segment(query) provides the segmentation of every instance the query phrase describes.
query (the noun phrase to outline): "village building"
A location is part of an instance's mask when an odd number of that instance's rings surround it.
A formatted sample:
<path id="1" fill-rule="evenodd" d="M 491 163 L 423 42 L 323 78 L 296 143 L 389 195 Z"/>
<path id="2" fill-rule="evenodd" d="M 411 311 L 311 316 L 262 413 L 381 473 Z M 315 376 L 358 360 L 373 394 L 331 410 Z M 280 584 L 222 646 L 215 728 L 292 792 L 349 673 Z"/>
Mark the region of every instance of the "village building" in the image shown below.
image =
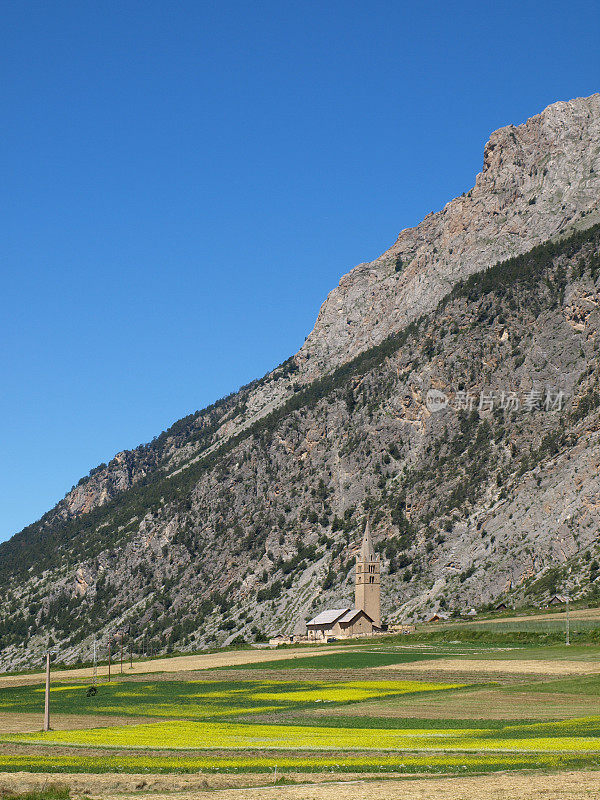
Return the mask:
<path id="1" fill-rule="evenodd" d="M 279 633 L 281 634 L 276 634 L 270 637 L 268 642 L 270 646 L 274 647 L 287 644 L 292 644 L 294 640 L 294 637 L 289 635 Z"/>
<path id="2" fill-rule="evenodd" d="M 414 633 L 416 630 L 416 624 L 396 624 L 388 626 L 388 632 L 394 634 L 400 634 L 405 635 Z"/>
<path id="3" fill-rule="evenodd" d="M 380 594 L 381 562 L 373 547 L 369 520 L 368 519 L 360 550 L 356 557 L 355 586 L 355 608 L 346 607 L 322 612 L 307 623 L 307 636 L 311 639 L 343 638 L 353 636 L 369 635 L 381 630 Z"/>
<path id="4" fill-rule="evenodd" d="M 436 612 L 429 618 L 427 620 L 428 623 L 449 621 L 450 615 L 446 613 L 440 612 Z"/>
<path id="5" fill-rule="evenodd" d="M 566 597 L 559 595 L 553 595 L 546 604 L 546 606 L 553 606 L 562 605 L 566 604 Z"/>

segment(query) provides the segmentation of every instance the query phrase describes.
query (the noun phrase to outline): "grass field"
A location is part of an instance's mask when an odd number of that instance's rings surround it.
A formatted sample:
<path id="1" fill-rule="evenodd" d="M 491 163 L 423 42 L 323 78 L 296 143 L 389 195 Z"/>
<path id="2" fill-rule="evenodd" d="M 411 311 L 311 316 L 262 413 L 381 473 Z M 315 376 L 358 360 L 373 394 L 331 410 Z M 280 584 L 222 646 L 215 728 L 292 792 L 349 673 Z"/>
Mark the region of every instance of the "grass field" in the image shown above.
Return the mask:
<path id="1" fill-rule="evenodd" d="M 217 681 L 126 681 L 100 685 L 96 697 L 86 697 L 86 685 L 59 684 L 51 687 L 51 701 L 53 713 L 88 716 L 100 715 L 143 716 L 193 720 L 212 720 L 231 716 L 243 718 L 244 715 L 319 707 L 321 703 L 342 705 L 359 701 L 457 688 L 456 684 L 410 680 L 398 681 L 312 681 L 297 682 L 287 680 L 239 681 Z M 43 701 L 43 687 L 10 687 L 0 691 L 0 713 L 30 713 L 40 708 Z"/>
<path id="2" fill-rule="evenodd" d="M 307 657 L 298 657 L 274 661 L 267 661 L 237 666 L 233 669 L 274 669 L 278 670 L 321 669 L 332 669 L 336 670 L 383 667 L 404 663 L 412 663 L 428 658 L 437 657 L 429 650 L 406 651 L 400 648 L 387 650 L 382 648 L 373 647 L 366 650 L 350 651 Z M 440 658 L 445 651 L 439 653 Z"/>
<path id="3" fill-rule="evenodd" d="M 431 643 L 388 641 L 341 647 L 332 652 L 315 651 L 315 655 L 277 652 L 277 658 L 262 656 L 259 663 L 213 664 L 194 676 L 189 670 L 179 675 L 143 675 L 143 664 L 133 674 L 99 686 L 96 697 L 86 697 L 88 684 L 73 674 L 52 686 L 51 707 L 56 729 L 44 735 L 30 726 L 37 712 L 40 726 L 44 695 L 41 683 L 0 688 L 0 762 L 1 772 L 83 773 L 271 775 L 277 766 L 279 773 L 327 775 L 469 775 L 524 770 L 600 769 L 600 648 L 596 646 L 490 646 L 462 641 Z M 492 664 L 497 676 L 480 665 Z"/>

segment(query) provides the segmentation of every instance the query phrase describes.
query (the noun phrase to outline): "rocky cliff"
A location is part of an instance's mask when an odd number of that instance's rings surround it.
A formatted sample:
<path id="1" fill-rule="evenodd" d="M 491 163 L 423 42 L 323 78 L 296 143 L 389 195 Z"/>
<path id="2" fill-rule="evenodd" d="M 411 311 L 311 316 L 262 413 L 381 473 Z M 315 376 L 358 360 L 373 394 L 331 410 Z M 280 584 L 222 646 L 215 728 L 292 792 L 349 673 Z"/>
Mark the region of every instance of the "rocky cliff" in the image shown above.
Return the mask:
<path id="1" fill-rule="evenodd" d="M 431 311 L 457 281 L 496 262 L 527 251 L 538 244 L 575 228 L 587 227 L 600 220 L 600 93 L 590 97 L 553 104 L 520 126 L 509 125 L 494 132 L 485 147 L 482 172 L 477 175 L 474 187 L 464 195 L 451 201 L 439 212 L 430 214 L 416 227 L 402 231 L 393 246 L 375 261 L 359 265 L 343 277 L 321 308 L 315 327 L 298 356 L 311 377 L 377 343 L 421 314 Z"/>
<path id="2" fill-rule="evenodd" d="M 354 268 L 330 294 L 303 349 L 276 370 L 208 408 L 182 420 L 149 444 L 119 455 L 87 476 L 44 518 L 0 546 L 0 577 L 5 591 L 0 624 L 1 663 L 6 667 L 25 664 L 38 656 L 48 633 L 62 644 L 68 661 L 88 652 L 93 633 L 105 640 L 110 630 L 125 626 L 165 647 L 189 648 L 242 637 L 248 641 L 276 628 L 298 629 L 313 611 L 352 596 L 352 550 L 368 512 L 384 565 L 383 612 L 390 621 L 506 598 L 531 601 L 561 587 L 586 596 L 596 593 L 600 447 L 598 382 L 600 241 L 600 95 L 553 105 L 523 125 L 494 132 L 486 146 L 483 169 L 472 190 L 400 237 L 377 261 Z"/>

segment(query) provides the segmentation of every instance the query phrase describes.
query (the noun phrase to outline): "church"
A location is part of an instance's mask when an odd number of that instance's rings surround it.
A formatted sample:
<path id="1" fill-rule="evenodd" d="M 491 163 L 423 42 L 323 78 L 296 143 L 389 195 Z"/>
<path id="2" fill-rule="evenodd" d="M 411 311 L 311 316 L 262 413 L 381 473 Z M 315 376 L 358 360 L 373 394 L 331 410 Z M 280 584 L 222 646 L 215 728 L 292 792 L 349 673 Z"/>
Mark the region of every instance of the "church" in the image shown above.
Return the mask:
<path id="1" fill-rule="evenodd" d="M 307 634 L 309 639 L 319 640 L 329 637 L 341 638 L 371 634 L 381 629 L 380 596 L 380 585 L 381 565 L 379 556 L 375 554 L 372 542 L 369 519 L 366 526 L 360 551 L 356 557 L 355 586 L 355 606 L 321 612 L 307 623 Z"/>

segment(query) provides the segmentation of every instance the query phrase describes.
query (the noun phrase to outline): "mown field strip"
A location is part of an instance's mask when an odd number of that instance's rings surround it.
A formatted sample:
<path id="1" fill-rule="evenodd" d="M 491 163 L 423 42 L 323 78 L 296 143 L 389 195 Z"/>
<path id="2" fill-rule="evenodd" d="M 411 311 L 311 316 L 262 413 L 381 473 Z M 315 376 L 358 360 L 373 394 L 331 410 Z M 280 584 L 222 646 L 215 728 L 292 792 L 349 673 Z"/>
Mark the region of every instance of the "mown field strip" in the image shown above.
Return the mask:
<path id="1" fill-rule="evenodd" d="M 430 660 L 424 660 L 408 663 L 400 660 L 396 666 L 407 671 L 440 671 L 458 674 L 467 672 L 471 673 L 486 674 L 498 673 L 542 675 L 548 676 L 563 675 L 583 675 L 600 673 L 600 661 L 543 660 L 539 659 L 523 660 L 503 660 L 499 659 L 487 660 L 472 658 L 439 658 Z M 392 665 L 372 667 L 374 670 L 389 669 Z"/>
<path id="2" fill-rule="evenodd" d="M 233 651 L 147 660 L 135 660 L 131 669 L 126 663 L 125 668 L 125 675 L 139 675 L 169 672 L 185 672 L 269 661 L 275 661 L 299 657 L 306 658 L 321 655 L 325 650 L 328 654 L 334 652 L 346 652 L 349 647 L 333 647 L 329 645 L 318 645 L 313 649 L 309 648 L 287 649 L 283 651 L 260 649 Z M 0 688 L 12 686 L 28 685 L 42 682 L 45 678 L 44 672 L 25 674 L 0 676 Z M 62 670 L 58 669 L 53 672 L 54 680 L 90 680 L 93 676 L 93 667 L 80 668 L 82 669 Z M 98 676 L 108 676 L 108 665 L 98 665 Z M 112 664 L 112 675 L 117 677 L 119 673 L 119 664 Z"/>

